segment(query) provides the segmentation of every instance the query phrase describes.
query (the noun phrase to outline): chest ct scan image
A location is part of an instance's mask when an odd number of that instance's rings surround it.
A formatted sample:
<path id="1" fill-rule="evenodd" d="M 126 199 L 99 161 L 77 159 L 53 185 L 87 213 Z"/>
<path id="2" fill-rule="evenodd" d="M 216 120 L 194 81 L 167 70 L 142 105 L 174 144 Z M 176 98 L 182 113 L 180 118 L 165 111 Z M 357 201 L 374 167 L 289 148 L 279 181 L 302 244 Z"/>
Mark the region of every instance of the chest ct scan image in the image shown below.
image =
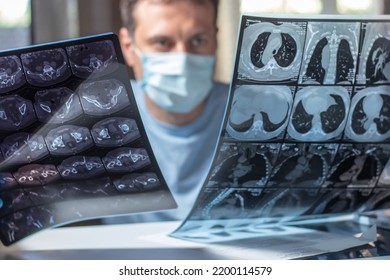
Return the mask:
<path id="1" fill-rule="evenodd" d="M 390 179 L 389 174 L 390 140 L 390 85 L 389 76 L 390 24 L 384 20 L 362 21 L 342 19 L 265 18 L 243 15 L 241 25 L 229 102 L 219 143 L 210 172 L 191 214 L 173 235 L 182 238 L 207 242 L 217 242 L 234 238 L 230 232 L 250 234 L 254 224 L 259 228 L 290 221 L 331 216 L 388 208 L 390 204 Z"/>

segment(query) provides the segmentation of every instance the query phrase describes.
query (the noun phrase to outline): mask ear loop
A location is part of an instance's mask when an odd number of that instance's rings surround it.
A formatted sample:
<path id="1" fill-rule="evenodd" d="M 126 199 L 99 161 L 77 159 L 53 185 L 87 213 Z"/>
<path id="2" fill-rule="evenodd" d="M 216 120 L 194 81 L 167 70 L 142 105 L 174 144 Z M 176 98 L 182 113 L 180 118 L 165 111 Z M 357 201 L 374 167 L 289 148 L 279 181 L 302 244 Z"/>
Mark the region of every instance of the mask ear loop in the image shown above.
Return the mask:
<path id="1" fill-rule="evenodd" d="M 138 47 L 134 46 L 133 49 L 134 53 L 140 58 L 142 57 L 142 53 L 139 49 Z"/>
<path id="2" fill-rule="evenodd" d="M 134 52 L 139 58 L 142 62 L 143 60 L 143 54 L 139 48 L 137 47 L 135 43 L 132 43 L 132 46 L 131 46 Z M 143 89 L 144 89 L 146 85 L 146 83 L 143 78 L 139 83 L 141 87 Z M 133 39 L 132 40 L 133 42 Z"/>
<path id="3" fill-rule="evenodd" d="M 142 58 L 142 53 L 140 49 L 136 46 L 135 41 L 132 37 L 131 41 L 132 41 L 131 47 L 136 55 L 140 58 Z"/>

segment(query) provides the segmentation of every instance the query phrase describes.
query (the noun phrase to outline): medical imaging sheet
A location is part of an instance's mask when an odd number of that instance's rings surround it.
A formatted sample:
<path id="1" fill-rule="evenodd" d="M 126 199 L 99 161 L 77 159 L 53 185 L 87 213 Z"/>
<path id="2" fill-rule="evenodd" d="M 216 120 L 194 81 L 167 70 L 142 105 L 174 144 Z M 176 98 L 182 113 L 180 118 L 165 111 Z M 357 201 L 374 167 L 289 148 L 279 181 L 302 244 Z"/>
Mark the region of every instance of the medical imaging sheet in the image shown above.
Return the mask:
<path id="1" fill-rule="evenodd" d="M 240 236 L 255 235 L 262 231 L 261 227 L 281 223 L 390 208 L 390 20 L 307 19 L 299 18 L 265 18 L 243 15 L 241 24 L 229 101 L 218 145 L 208 177 L 190 215 L 172 236 L 207 242 L 230 240 Z"/>
<path id="2" fill-rule="evenodd" d="M 6 246 L 45 228 L 92 218 L 172 208 L 176 205 L 159 169 L 148 140 L 136 105 L 117 37 L 113 33 L 7 51 L 0 53 L 0 240 Z"/>

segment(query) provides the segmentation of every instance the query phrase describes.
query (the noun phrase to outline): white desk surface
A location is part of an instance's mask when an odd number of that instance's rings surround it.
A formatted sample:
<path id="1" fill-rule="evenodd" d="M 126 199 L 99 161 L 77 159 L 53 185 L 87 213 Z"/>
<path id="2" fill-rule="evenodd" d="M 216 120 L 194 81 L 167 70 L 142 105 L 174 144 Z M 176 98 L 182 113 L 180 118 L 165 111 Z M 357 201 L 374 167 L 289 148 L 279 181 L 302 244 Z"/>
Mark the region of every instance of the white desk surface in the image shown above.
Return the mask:
<path id="1" fill-rule="evenodd" d="M 168 236 L 172 232 L 179 226 L 181 222 L 158 222 L 156 223 L 129 224 L 65 227 L 47 229 L 32 235 L 6 248 L 7 251 L 16 252 L 19 257 L 25 259 L 128 259 L 138 260 L 157 259 L 163 260 L 187 259 L 287 259 L 305 256 L 300 253 L 310 251 L 311 255 L 341 250 L 365 244 L 370 241 L 344 236 L 337 236 L 327 233 L 315 231 L 300 232 L 294 235 L 279 236 L 261 240 L 254 238 L 246 240 L 241 240 L 232 244 L 210 244 L 186 241 Z M 369 235 L 375 235 L 374 231 Z"/>
<path id="2" fill-rule="evenodd" d="M 30 259 L 174 259 L 226 259 L 226 258 L 203 249 L 207 245 L 200 243 L 195 243 L 169 237 L 168 234 L 175 230 L 179 226 L 181 222 L 158 222 L 156 223 L 126 224 L 110 225 L 101 225 L 53 228 L 44 230 L 34 234 L 8 247 L 4 248 L 0 247 L 0 253 L 5 252 L 14 254 L 17 258 Z"/>
<path id="3" fill-rule="evenodd" d="M 28 237 L 20 241 L 13 246 L 23 250 L 45 250 L 100 249 L 121 249 L 152 248 L 183 247 L 193 246 L 202 247 L 197 243 L 192 243 L 168 237 L 167 235 L 177 228 L 181 222 L 157 222 L 155 223 L 125 224 L 109 225 L 75 226 L 77 227 L 63 227 L 44 230 Z M 146 237 L 155 235 L 163 240 L 172 240 L 167 244 L 158 241 L 161 239 L 152 239 Z"/>

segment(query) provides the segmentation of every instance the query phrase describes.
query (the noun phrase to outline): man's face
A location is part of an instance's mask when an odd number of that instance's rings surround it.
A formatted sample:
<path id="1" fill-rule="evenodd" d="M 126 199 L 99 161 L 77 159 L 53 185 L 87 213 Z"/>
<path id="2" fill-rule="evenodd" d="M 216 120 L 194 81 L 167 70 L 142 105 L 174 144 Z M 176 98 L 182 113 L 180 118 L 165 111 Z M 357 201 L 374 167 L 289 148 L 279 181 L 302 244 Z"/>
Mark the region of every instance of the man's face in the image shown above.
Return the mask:
<path id="1" fill-rule="evenodd" d="M 215 12 L 213 4 L 209 1 L 202 4 L 191 3 L 190 1 L 173 1 L 169 3 L 154 1 L 143 0 L 138 3 L 135 9 L 134 14 L 136 25 L 134 37 L 130 39 L 130 43 L 125 48 L 121 37 L 122 47 L 128 64 L 133 67 L 137 79 L 142 79 L 142 67 L 140 59 L 135 50 L 136 47 L 143 53 L 170 52 L 186 52 L 194 54 L 215 55 L 217 45 L 216 38 Z"/>

